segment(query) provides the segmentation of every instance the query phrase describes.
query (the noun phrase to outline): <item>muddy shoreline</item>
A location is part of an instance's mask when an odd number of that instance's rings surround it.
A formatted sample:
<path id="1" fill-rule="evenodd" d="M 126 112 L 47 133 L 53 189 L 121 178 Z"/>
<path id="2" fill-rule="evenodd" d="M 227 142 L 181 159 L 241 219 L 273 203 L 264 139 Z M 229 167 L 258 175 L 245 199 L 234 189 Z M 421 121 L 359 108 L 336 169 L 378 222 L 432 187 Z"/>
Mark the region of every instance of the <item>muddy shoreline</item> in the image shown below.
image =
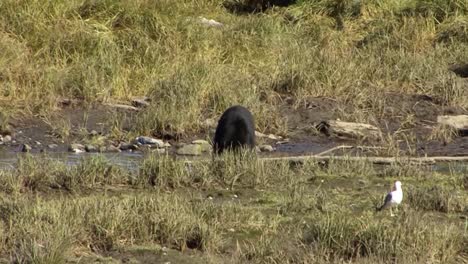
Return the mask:
<path id="1" fill-rule="evenodd" d="M 71 143 L 78 143 L 93 142 L 98 145 L 117 147 L 129 139 L 117 138 L 113 135 L 111 118 L 121 118 L 123 132 L 130 134 L 132 118 L 137 114 L 134 110 L 116 109 L 106 105 L 94 105 L 85 107 L 78 103 L 64 105 L 48 118 L 32 117 L 14 117 L 9 122 L 9 130 L 6 134 L 10 134 L 13 141 L 3 143 L 0 147 L 3 156 L 13 155 L 22 151 L 23 144 L 29 145 L 32 153 L 46 152 L 51 153 L 59 153 L 68 152 Z M 467 114 L 467 110 L 458 108 L 441 105 L 437 100 L 427 96 L 412 95 L 388 94 L 380 112 L 380 119 L 368 118 L 374 120 L 373 124 L 389 137 L 394 136 L 393 147 L 398 146 L 400 154 L 411 156 L 468 156 L 468 137 L 453 137 L 449 142 L 430 138 L 431 134 L 437 125 L 436 121 L 437 115 L 446 114 Z M 389 143 L 382 140 L 364 140 L 327 136 L 319 133 L 314 129 L 314 125 L 324 120 L 333 120 L 337 119 L 353 121 L 358 119 L 349 114 L 363 109 L 327 98 L 305 98 L 299 102 L 291 98 L 287 98 L 277 106 L 280 114 L 287 119 L 288 133 L 283 140 L 277 139 L 257 138 L 258 144 L 268 144 L 274 147 L 276 151 L 260 154 L 266 156 L 283 156 L 316 154 L 339 145 L 364 146 L 381 146 L 385 148 Z M 203 132 L 182 134 L 179 138 L 164 137 L 164 140 L 170 143 L 171 147 L 167 152 L 174 153 L 175 146 L 197 139 L 212 140 L 214 127 L 212 125 Z M 153 135 L 147 136 L 159 136 L 164 133 L 154 131 Z M 380 156 L 385 155 L 380 152 L 367 154 Z M 145 151 L 136 150 L 137 154 Z M 335 153 L 339 154 L 354 154 L 352 153 Z M 411 123 L 406 122 L 411 117 Z"/>

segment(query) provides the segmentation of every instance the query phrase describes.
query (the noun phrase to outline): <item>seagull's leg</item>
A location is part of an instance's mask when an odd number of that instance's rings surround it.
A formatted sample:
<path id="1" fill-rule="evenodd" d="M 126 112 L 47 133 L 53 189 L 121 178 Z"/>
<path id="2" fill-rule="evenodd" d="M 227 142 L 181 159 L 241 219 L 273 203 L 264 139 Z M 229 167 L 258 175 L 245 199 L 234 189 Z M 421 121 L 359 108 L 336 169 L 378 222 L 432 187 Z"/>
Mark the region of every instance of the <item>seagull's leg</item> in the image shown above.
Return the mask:
<path id="1" fill-rule="evenodd" d="M 390 207 L 390 214 L 392 218 L 394 215 L 392 209 L 392 207 Z"/>

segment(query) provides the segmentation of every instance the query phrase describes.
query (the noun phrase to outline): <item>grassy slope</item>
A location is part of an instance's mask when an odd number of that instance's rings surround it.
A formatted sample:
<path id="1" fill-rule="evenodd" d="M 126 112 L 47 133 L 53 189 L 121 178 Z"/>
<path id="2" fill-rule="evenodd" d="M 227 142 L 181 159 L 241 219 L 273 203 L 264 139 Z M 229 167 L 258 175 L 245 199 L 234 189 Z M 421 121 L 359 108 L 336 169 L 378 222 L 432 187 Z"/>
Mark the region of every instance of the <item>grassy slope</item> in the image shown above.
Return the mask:
<path id="1" fill-rule="evenodd" d="M 169 126 L 174 130 L 197 131 L 202 117 L 219 115 L 227 106 L 237 103 L 249 106 L 257 117 L 259 129 L 282 132 L 286 130 L 284 121 L 274 110 L 277 105 L 278 95 L 290 95 L 300 98 L 307 96 L 325 96 L 356 104 L 360 108 L 347 119 L 370 120 L 377 118 L 387 91 L 424 94 L 438 97 L 445 103 L 464 107 L 468 106 L 467 96 L 462 84 L 447 71 L 448 64 L 468 60 L 468 3 L 462 0 L 350 1 L 300 1 L 286 9 L 271 9 L 264 13 L 249 15 L 234 15 L 224 8 L 222 0 L 103 1 L 61 0 L 48 3 L 32 0 L 5 0 L 0 2 L 0 109 L 5 117 L 19 110 L 43 114 L 54 108 L 59 96 L 83 99 L 87 102 L 124 100 L 136 95 L 148 95 L 157 99 L 157 104 L 139 117 L 137 129 L 144 133 Z M 207 28 L 198 23 L 198 16 L 212 18 L 226 25 L 221 28 Z M 344 30 L 336 30 L 336 21 L 344 21 Z"/>

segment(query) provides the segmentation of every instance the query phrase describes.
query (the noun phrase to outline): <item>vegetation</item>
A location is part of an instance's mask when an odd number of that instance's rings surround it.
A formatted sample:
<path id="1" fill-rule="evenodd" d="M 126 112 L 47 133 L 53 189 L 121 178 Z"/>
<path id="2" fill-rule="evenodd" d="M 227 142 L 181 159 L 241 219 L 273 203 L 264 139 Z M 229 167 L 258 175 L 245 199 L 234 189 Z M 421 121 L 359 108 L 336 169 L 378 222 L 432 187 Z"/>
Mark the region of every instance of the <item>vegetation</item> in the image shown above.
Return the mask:
<path id="1" fill-rule="evenodd" d="M 298 0 L 287 8 L 270 6 L 268 1 L 239 0 L 130 1 L 61 0 L 46 4 L 32 0 L 5 0 L 0 3 L 0 56 L 1 112 L 8 116 L 21 112 L 46 115 L 58 105 L 58 98 L 79 99 L 86 103 L 124 101 L 134 96 L 148 95 L 157 102 L 137 117 L 132 128 L 139 133 L 148 134 L 153 130 L 165 130 L 197 132 L 204 118 L 217 116 L 230 105 L 237 103 L 245 105 L 255 113 L 259 130 L 286 134 L 285 120 L 275 109 L 288 96 L 296 98 L 296 105 L 309 96 L 334 98 L 338 108 L 345 103 L 357 106 L 352 113 L 342 108 L 341 116 L 349 120 L 377 122 L 385 112 L 386 93 L 421 94 L 431 96 L 443 104 L 464 107 L 468 106 L 467 95 L 463 83 L 447 70 L 448 64 L 466 62 L 468 31 L 468 3 L 463 0 L 352 1 L 344 0 Z M 199 22 L 199 17 L 212 18 L 224 24 L 224 27 L 207 27 Z M 227 8 L 232 4 L 250 7 L 251 13 L 239 13 Z M 282 5 L 289 1 L 269 1 Z"/>
<path id="2" fill-rule="evenodd" d="M 468 207 L 468 194 L 463 178 L 467 169 L 453 166 L 444 175 L 429 168 L 402 164 L 386 171 L 384 175 L 376 173 L 379 169 L 370 164 L 341 161 L 331 161 L 326 168 L 311 160 L 301 164 L 290 164 L 286 161 L 261 161 L 248 157 L 241 163 L 229 155 L 215 163 L 201 161 L 189 163 L 166 156 L 147 156 L 136 171 L 123 169 L 100 156 L 85 158 L 79 163 L 68 167 L 45 156 L 34 157 L 29 156 L 19 157 L 15 169 L 1 171 L 0 177 L 0 263 L 92 263 L 97 262 L 116 263 L 125 258 L 133 263 L 183 260 L 198 263 L 377 263 L 399 262 L 412 263 L 466 263 L 468 259 L 468 231 L 467 227 Z M 375 212 L 395 178 L 402 180 L 405 198 L 396 217 L 389 217 L 389 212 Z M 424 171 L 424 184 L 418 175 L 407 174 L 411 171 Z"/>
<path id="3" fill-rule="evenodd" d="M 288 133 L 287 120 L 278 110 L 287 102 L 299 109 L 309 98 L 326 97 L 333 101 L 336 113 L 344 120 L 386 124 L 385 117 L 397 118 L 400 123 L 393 134 L 382 134 L 379 154 L 398 156 L 404 143 L 410 153 L 414 152 L 415 135 L 406 132 L 415 122 L 415 113 L 389 109 L 389 92 L 405 96 L 422 94 L 439 106 L 468 108 L 466 83 L 446 69 L 451 63 L 466 63 L 468 51 L 468 2 L 464 0 L 297 0 L 285 7 L 287 0 L 133 0 L 58 0 L 49 2 L 33 0 L 1 0 L 0 5 L 0 135 L 11 134 L 10 119 L 18 115 L 37 116 L 50 126 L 54 136 L 64 139 L 75 133 L 86 142 L 103 145 L 107 135 L 90 137 L 84 126 L 75 132 L 70 120 L 57 120 L 50 116 L 59 106 L 62 98 L 80 101 L 84 106 L 114 102 L 125 102 L 135 96 L 148 96 L 154 103 L 130 118 L 120 114 L 108 117 L 112 139 L 129 139 L 124 130 L 140 135 L 169 131 L 174 134 L 204 132 L 203 120 L 219 116 L 229 105 L 243 104 L 253 111 L 258 130 L 283 135 Z M 468 263 L 468 169 L 459 163 L 442 170 L 402 163 L 383 168 L 365 162 L 333 161 L 318 164 L 314 160 L 292 165 L 286 161 L 262 161 L 246 154 L 241 161 L 227 154 L 219 160 L 190 162 L 167 156 L 148 155 L 136 168 L 123 168 L 98 155 L 72 165 L 53 160 L 46 156 L 20 156 L 14 168 L 0 170 L 0 263 L 156 263 L 160 262 L 183 263 Z M 390 219 L 388 212 L 374 212 L 395 179 L 403 181 L 404 199 L 398 214 Z M 431 138 L 451 142 L 457 133 L 441 125 L 432 132 Z M 222 22 L 222 27 L 209 27 L 200 22 L 201 17 Z"/>

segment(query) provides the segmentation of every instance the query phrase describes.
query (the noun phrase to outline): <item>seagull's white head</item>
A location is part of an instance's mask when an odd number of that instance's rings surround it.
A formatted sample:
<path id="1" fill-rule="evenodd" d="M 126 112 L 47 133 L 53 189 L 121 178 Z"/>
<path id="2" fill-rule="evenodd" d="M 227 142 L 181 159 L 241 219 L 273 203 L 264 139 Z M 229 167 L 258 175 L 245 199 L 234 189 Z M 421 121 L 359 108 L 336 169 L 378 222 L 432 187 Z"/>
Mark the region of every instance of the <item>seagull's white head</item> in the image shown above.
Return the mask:
<path id="1" fill-rule="evenodd" d="M 394 184 L 395 191 L 396 190 L 402 189 L 401 188 L 401 184 L 402 185 L 400 181 L 396 181 Z"/>

